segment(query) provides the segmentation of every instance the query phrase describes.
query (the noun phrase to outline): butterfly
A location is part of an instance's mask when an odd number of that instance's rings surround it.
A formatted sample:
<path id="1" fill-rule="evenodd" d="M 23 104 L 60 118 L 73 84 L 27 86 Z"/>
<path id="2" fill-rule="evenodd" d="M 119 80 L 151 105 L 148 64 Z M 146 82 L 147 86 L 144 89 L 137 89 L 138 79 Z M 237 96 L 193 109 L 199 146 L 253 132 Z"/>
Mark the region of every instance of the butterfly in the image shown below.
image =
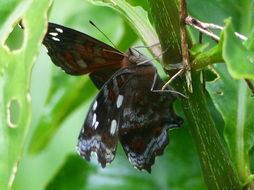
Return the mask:
<path id="1" fill-rule="evenodd" d="M 89 110 L 78 138 L 77 151 L 84 159 L 90 161 L 92 155 L 96 156 L 98 161 L 103 168 L 114 160 L 119 140 L 129 160 L 134 167 L 140 170 L 145 170 L 150 173 L 153 164 L 157 155 L 162 155 L 165 148 L 169 142 L 167 131 L 172 128 L 178 127 L 183 123 L 183 119 L 174 113 L 173 103 L 178 95 L 171 92 L 155 92 L 151 89 L 158 89 L 162 87 L 164 83 L 157 73 L 157 69 L 152 64 L 146 57 L 134 48 L 129 48 L 126 54 L 108 45 L 85 34 L 63 26 L 52 23 L 48 23 L 48 30 L 44 38 L 43 42 L 53 63 L 63 69 L 67 74 L 74 75 L 81 75 L 89 73 L 90 78 L 99 90 L 98 94 L 94 100 Z"/>

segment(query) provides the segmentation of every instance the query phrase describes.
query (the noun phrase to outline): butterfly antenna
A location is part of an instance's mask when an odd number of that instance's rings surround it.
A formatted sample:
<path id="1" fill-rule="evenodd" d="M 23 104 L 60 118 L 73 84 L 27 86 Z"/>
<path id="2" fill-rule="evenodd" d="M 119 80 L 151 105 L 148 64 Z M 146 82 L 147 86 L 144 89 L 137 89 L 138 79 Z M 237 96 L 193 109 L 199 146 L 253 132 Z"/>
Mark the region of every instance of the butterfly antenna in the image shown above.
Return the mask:
<path id="1" fill-rule="evenodd" d="M 114 43 L 109 39 L 105 33 L 101 30 L 90 20 L 89 19 L 89 23 L 94 26 L 97 30 L 101 32 L 108 41 L 112 44 L 115 49 L 117 49 Z"/>

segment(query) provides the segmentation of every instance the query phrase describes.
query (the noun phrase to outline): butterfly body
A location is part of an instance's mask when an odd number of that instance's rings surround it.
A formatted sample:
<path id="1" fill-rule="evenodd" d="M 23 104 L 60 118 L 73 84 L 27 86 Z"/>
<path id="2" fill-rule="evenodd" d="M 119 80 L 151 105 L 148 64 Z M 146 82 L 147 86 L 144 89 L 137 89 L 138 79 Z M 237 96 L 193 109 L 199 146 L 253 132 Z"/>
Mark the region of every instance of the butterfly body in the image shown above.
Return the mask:
<path id="1" fill-rule="evenodd" d="M 132 165 L 138 169 L 150 172 L 156 156 L 162 154 L 169 141 L 167 133 L 168 129 L 180 126 L 183 121 L 180 117 L 176 115 L 173 109 L 173 103 L 177 96 L 172 93 L 162 92 L 156 93 L 151 90 L 152 85 L 156 89 L 163 87 L 163 81 L 158 77 L 157 70 L 147 58 L 134 48 L 130 48 L 125 54 L 108 45 L 80 32 L 55 24 L 49 22 L 49 28 L 43 42 L 48 49 L 48 53 L 54 63 L 61 68 L 67 73 L 73 75 L 79 75 L 91 72 L 90 77 L 95 84 L 100 90 L 89 110 L 78 139 L 77 152 L 89 162 L 91 155 L 95 154 L 102 168 L 113 161 L 115 157 L 118 142 L 120 141 L 124 150 Z"/>

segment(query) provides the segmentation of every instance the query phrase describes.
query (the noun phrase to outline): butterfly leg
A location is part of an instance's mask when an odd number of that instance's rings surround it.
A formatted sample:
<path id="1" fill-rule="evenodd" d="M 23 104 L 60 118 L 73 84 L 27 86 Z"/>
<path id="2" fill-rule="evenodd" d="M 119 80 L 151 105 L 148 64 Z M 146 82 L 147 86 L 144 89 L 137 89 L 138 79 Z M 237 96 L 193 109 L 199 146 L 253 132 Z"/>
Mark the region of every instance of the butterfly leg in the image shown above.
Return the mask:
<path id="1" fill-rule="evenodd" d="M 188 97 L 181 93 L 177 91 L 168 89 L 164 90 L 166 89 L 162 89 L 160 90 L 154 89 L 156 81 L 157 81 L 158 74 L 159 73 L 155 72 L 152 85 L 150 90 L 153 92 L 164 92 L 176 94 L 181 96 L 187 99 L 188 99 Z"/>
<path id="2" fill-rule="evenodd" d="M 185 72 L 185 69 L 183 68 L 181 69 L 167 81 L 163 86 L 161 90 L 165 90 L 166 87 L 174 80 L 183 73 Z"/>

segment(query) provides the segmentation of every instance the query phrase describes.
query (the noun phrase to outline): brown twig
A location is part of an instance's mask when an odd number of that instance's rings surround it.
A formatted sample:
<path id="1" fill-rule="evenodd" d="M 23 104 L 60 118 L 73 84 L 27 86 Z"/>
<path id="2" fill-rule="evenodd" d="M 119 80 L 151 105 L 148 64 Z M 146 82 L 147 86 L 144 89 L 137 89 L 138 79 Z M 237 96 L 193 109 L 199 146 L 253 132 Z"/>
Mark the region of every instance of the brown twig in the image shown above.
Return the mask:
<path id="1" fill-rule="evenodd" d="M 209 36 L 216 41 L 219 41 L 219 37 L 209 30 L 208 29 L 208 28 L 212 29 L 216 29 L 221 31 L 225 28 L 224 27 L 211 23 L 202 22 L 199 20 L 190 16 L 187 16 L 185 20 L 186 24 L 191 26 L 195 28 L 201 32 Z M 239 33 L 235 32 L 235 36 L 241 39 L 242 40 L 246 41 L 248 38 L 245 36 Z"/>
<path id="2" fill-rule="evenodd" d="M 180 69 L 177 73 L 170 78 L 170 80 L 169 80 L 165 83 L 161 89 L 161 90 L 165 90 L 168 85 L 180 75 L 184 72 L 185 72 L 185 69 Z"/>
<path id="3" fill-rule="evenodd" d="M 189 25 L 198 30 L 202 33 L 206 34 L 206 35 L 211 37 L 211 38 L 217 42 L 218 42 L 220 38 L 218 37 L 220 36 L 218 36 L 211 31 L 206 28 L 206 27 L 201 24 L 203 23 L 198 20 L 189 16 L 187 18 L 186 16 L 185 22 L 188 26 Z"/>
<path id="4" fill-rule="evenodd" d="M 180 13 L 180 34 L 181 40 L 182 56 L 183 66 L 186 72 L 185 73 L 187 84 L 189 91 L 192 92 L 192 87 L 190 70 L 191 68 L 189 56 L 189 52 L 187 38 L 186 26 L 186 22 L 185 21 L 188 15 L 187 12 L 186 2 L 185 0 L 181 0 L 179 1 Z"/>

